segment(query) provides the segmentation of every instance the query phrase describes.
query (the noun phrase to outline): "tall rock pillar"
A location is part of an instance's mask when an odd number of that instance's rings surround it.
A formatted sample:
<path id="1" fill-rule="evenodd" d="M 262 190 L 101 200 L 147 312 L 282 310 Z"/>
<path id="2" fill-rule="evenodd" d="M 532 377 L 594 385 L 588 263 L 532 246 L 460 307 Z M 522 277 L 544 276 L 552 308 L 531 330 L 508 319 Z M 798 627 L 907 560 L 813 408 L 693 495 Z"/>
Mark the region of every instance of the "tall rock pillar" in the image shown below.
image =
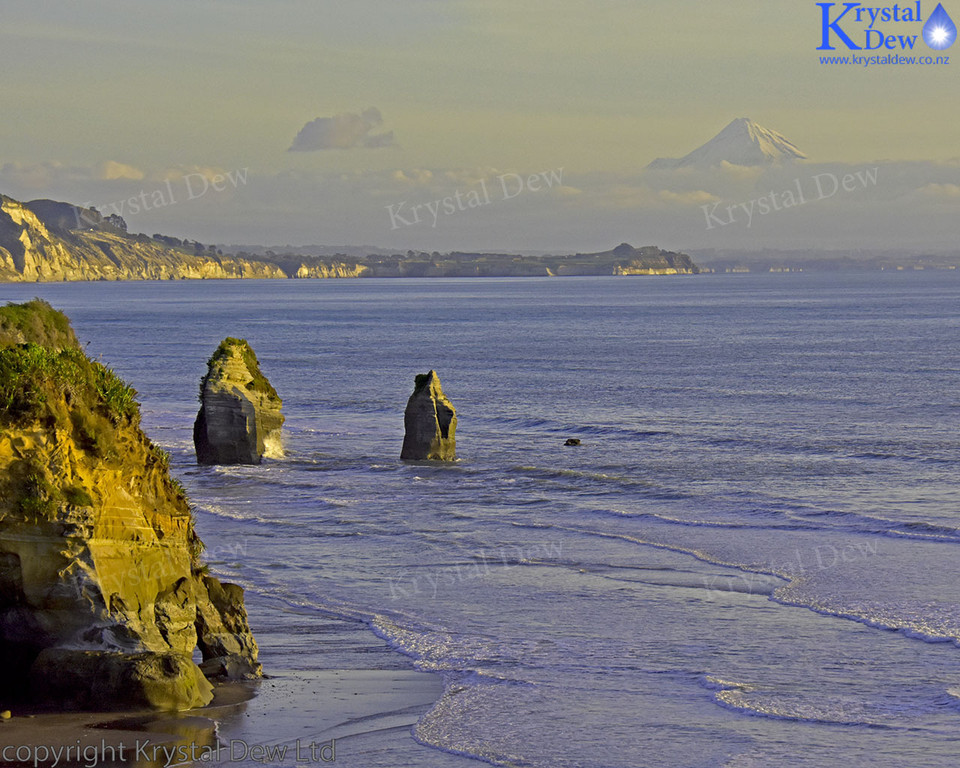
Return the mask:
<path id="1" fill-rule="evenodd" d="M 227 337 L 222 341 L 208 363 L 208 370 L 200 384 L 201 407 L 194 425 L 194 439 L 198 464 L 259 464 L 264 456 L 273 457 L 282 455 L 281 431 L 284 420 L 281 410 L 282 402 L 276 391 L 261 372 L 256 356 L 246 340 Z"/>
<path id="2" fill-rule="evenodd" d="M 443 392 L 438 376 L 432 369 L 426 374 L 417 375 L 415 379 L 415 389 L 408 401 L 404 415 L 405 433 L 401 454 L 403 460 L 421 460 L 454 461 L 456 457 L 455 431 L 457 422 L 455 409 Z"/>

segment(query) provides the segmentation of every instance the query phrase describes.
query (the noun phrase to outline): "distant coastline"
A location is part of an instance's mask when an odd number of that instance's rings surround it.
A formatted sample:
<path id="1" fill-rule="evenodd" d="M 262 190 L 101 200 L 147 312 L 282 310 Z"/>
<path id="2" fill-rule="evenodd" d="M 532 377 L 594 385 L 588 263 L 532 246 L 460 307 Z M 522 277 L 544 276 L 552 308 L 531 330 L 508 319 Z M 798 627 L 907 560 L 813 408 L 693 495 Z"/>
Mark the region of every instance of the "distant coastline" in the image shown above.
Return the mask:
<path id="1" fill-rule="evenodd" d="M 25 203 L 0 195 L 0 282 L 33 282 L 210 279 L 292 279 L 380 277 L 519 277 L 698 274 L 701 270 L 688 255 L 651 246 L 636 248 L 624 242 L 609 251 L 569 255 L 527 255 L 504 253 L 432 253 L 408 251 L 404 254 L 352 256 L 339 254 L 329 257 L 299 253 L 252 252 L 224 253 L 222 248 L 160 234 L 130 234 L 120 215 L 102 216 L 97 210 L 49 200 L 37 200 Z"/>
<path id="2" fill-rule="evenodd" d="M 960 252 L 928 254 L 906 249 L 894 251 L 839 250 L 823 251 L 766 249 L 754 251 L 706 249 L 687 253 L 662 249 L 653 245 L 638 247 L 625 243 L 601 252 L 565 254 L 534 252 L 430 252 L 409 250 L 401 254 L 372 246 L 293 246 L 213 245 L 161 234 L 128 234 L 125 221 L 118 215 L 103 216 L 95 209 L 49 200 L 36 200 L 24 203 L 0 194 L 0 283 L 153 280 L 231 279 L 426 278 L 694 275 L 704 273 L 764 273 L 775 272 L 957 270 L 960 266 Z"/>
<path id="3" fill-rule="evenodd" d="M 824 251 L 802 250 L 779 250 L 769 249 L 754 251 L 705 249 L 692 251 L 691 255 L 705 272 L 730 273 L 876 271 L 960 270 L 960 251 L 949 253 L 935 253 L 900 248 L 895 250 L 834 250 Z"/>

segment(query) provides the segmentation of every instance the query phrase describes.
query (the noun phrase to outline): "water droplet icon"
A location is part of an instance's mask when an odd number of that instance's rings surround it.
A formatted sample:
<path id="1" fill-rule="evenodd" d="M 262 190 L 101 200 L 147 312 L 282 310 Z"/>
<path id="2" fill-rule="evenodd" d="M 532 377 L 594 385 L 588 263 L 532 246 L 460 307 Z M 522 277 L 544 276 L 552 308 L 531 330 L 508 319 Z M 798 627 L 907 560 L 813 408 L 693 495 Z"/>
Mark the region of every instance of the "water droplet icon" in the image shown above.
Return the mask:
<path id="1" fill-rule="evenodd" d="M 952 46 L 956 39 L 957 29 L 952 19 L 944 9 L 939 3 L 923 27 L 922 34 L 924 41 L 930 49 L 943 50 Z"/>

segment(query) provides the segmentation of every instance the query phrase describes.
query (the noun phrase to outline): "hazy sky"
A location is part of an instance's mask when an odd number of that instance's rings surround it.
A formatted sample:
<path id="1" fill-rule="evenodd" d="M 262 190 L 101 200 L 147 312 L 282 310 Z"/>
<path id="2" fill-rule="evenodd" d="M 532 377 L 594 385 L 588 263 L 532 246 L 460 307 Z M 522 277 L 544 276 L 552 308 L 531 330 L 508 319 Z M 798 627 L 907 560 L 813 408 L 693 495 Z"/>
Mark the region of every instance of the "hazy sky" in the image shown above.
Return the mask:
<path id="1" fill-rule="evenodd" d="M 942 66 L 821 66 L 821 9 L 808 0 L 662 0 L 155 0 L 3 0 L 0 15 L 3 119 L 0 123 L 0 191 L 20 199 L 49 197 L 122 210 L 132 231 L 171 233 L 211 242 L 369 244 L 401 249 L 537 248 L 559 250 L 605 249 L 623 240 L 672 248 L 889 245 L 954 248 L 960 202 L 960 102 L 955 98 L 960 72 L 960 44 L 942 52 L 958 60 Z M 700 172 L 644 172 L 655 157 L 685 155 L 741 115 L 782 133 L 810 156 L 807 165 L 771 174 L 727 168 Z M 719 227 L 702 206 L 739 205 L 826 173 L 842 174 L 880 167 L 876 183 L 760 217 Z M 552 172 L 556 184 L 527 185 L 529 175 Z M 886 32 L 917 34 L 920 25 L 890 25 Z M 945 9 L 960 20 L 960 0 L 946 0 Z M 932 53 L 919 40 L 915 55 Z M 924 15 L 936 5 L 922 0 Z"/>

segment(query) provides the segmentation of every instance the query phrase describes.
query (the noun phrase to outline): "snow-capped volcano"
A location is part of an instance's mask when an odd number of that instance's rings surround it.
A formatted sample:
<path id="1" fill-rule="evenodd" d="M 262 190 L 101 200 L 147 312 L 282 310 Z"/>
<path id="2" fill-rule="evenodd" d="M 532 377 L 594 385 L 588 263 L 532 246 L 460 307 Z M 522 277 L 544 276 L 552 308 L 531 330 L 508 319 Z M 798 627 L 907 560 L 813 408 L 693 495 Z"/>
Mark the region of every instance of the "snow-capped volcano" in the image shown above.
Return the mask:
<path id="1" fill-rule="evenodd" d="M 799 159 L 806 159 L 806 155 L 779 133 L 763 127 L 746 118 L 739 118 L 733 121 L 711 140 L 681 159 L 658 158 L 647 166 L 651 169 L 662 169 L 688 167 L 698 167 L 703 168 L 717 166 L 723 162 L 743 166 L 769 165 Z"/>

